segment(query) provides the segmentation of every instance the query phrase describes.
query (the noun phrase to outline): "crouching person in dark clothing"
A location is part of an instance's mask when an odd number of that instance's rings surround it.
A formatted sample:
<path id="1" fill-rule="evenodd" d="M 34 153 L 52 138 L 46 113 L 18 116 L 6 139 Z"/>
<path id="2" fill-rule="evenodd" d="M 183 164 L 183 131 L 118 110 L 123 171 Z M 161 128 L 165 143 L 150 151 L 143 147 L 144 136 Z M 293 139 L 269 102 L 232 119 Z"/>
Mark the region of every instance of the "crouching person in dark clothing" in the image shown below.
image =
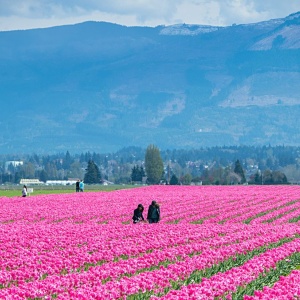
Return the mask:
<path id="1" fill-rule="evenodd" d="M 147 220 L 148 218 L 149 223 L 158 223 L 160 219 L 160 208 L 157 202 L 156 201 L 152 201 L 151 205 L 149 206 L 148 211 Z"/>
<path id="2" fill-rule="evenodd" d="M 144 221 L 143 213 L 144 209 L 144 208 L 142 204 L 139 204 L 137 208 L 134 210 L 134 214 L 132 218 L 134 224 L 138 223 L 142 221 Z"/>

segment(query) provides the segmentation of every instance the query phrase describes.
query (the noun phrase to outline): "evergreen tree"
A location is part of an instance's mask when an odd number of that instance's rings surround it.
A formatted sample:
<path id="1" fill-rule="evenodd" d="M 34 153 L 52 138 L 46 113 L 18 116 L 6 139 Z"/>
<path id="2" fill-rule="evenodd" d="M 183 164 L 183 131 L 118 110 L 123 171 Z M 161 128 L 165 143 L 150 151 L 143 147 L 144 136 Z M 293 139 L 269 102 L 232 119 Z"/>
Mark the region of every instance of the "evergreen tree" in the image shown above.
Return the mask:
<path id="1" fill-rule="evenodd" d="M 91 160 L 91 153 L 90 152 L 86 152 L 85 155 L 85 162 L 87 162 Z"/>
<path id="2" fill-rule="evenodd" d="M 144 168 L 141 166 L 140 168 L 138 165 L 134 165 L 134 167 L 132 169 L 131 176 L 131 180 L 134 182 L 141 182 L 142 180 L 145 175 Z"/>
<path id="3" fill-rule="evenodd" d="M 88 163 L 88 164 L 84 178 L 84 182 L 88 184 L 95 184 L 100 183 L 101 178 L 101 174 L 98 167 L 94 162 L 93 160 L 89 160 Z"/>
<path id="4" fill-rule="evenodd" d="M 134 168 L 133 166 L 131 174 L 131 179 L 133 182 L 137 181 L 137 168 L 134 164 Z"/>
<path id="5" fill-rule="evenodd" d="M 161 157 L 159 149 L 155 146 L 153 145 L 149 145 L 146 150 L 145 159 L 145 166 L 147 177 L 148 182 L 151 184 L 157 184 L 160 182 L 164 168 L 163 166 L 163 162 Z"/>
<path id="6" fill-rule="evenodd" d="M 262 184 L 262 178 L 260 174 L 258 173 L 260 172 L 256 172 L 254 178 L 254 184 L 258 185 L 261 184 Z"/>
<path id="7" fill-rule="evenodd" d="M 238 159 L 235 163 L 234 173 L 235 173 L 241 177 L 241 179 L 240 183 L 245 183 L 246 181 L 246 180 L 245 176 L 244 171 L 241 164 L 239 160 Z"/>
<path id="8" fill-rule="evenodd" d="M 173 174 L 170 180 L 170 185 L 178 185 L 179 181 L 175 174 Z"/>
<path id="9" fill-rule="evenodd" d="M 69 169 L 72 162 L 72 159 L 70 154 L 69 151 L 67 151 L 63 162 L 63 167 L 65 170 Z"/>
<path id="10" fill-rule="evenodd" d="M 145 172 L 143 166 L 141 166 L 140 169 L 140 180 L 141 182 L 144 176 L 145 178 Z"/>

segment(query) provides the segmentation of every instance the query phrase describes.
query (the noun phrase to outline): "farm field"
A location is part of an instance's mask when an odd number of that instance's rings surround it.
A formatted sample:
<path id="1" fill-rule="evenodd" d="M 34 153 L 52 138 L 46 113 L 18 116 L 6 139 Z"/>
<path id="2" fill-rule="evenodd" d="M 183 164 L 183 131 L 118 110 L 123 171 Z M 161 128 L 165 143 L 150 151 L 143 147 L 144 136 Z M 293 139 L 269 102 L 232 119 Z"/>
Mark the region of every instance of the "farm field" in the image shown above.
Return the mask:
<path id="1" fill-rule="evenodd" d="M 0 299 L 196 299 L 300 299 L 300 188 L 295 186 L 150 186 L 106 192 L 91 192 L 67 194 L 51 194 L 26 197 L 0 197 Z M 144 218 L 151 200 L 156 200 L 161 206 L 162 220 L 157 224 L 132 224 L 132 212 L 140 202 L 145 206 Z"/>
<path id="2" fill-rule="evenodd" d="M 43 186 L 30 186 L 34 191 L 31 195 L 31 196 L 35 195 L 50 194 L 75 193 L 75 187 L 74 185 L 66 186 L 47 186 L 41 185 Z M 86 183 L 85 187 L 85 191 L 87 192 L 96 191 L 111 191 L 115 190 L 132 188 L 135 186 L 131 185 L 108 185 L 106 186 L 98 184 L 99 185 L 87 185 Z M 0 196 L 8 197 L 21 196 L 22 185 L 17 186 L 13 185 L 9 185 L 11 186 L 1 186 L 0 189 Z"/>

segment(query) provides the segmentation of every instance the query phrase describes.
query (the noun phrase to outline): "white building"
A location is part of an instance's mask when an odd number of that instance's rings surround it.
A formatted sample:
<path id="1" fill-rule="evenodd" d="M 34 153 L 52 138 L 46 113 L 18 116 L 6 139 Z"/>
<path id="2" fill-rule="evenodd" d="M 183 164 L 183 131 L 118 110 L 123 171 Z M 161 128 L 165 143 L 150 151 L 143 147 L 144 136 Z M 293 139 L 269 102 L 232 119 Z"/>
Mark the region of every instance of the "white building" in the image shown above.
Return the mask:
<path id="1" fill-rule="evenodd" d="M 43 182 L 42 182 L 38 179 L 21 179 L 20 182 L 21 185 L 40 185 L 45 183 Z"/>
<path id="2" fill-rule="evenodd" d="M 47 180 L 46 183 L 46 185 L 62 185 L 64 186 L 69 185 L 73 185 L 75 184 L 77 180 Z"/>

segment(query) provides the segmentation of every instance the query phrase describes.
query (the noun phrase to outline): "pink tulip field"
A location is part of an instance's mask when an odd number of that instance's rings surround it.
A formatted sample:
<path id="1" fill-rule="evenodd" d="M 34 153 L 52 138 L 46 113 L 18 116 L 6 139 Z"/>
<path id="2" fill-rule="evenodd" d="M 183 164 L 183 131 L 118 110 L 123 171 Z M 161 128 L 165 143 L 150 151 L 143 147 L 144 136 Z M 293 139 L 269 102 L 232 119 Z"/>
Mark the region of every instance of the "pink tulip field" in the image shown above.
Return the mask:
<path id="1" fill-rule="evenodd" d="M 150 186 L 110 192 L 87 192 L 81 193 L 8 198 L 0 196 L 0 299 L 185 299 L 300 299 L 300 186 Z M 133 211 L 140 202 L 145 207 L 144 218 L 152 200 L 157 200 L 161 209 L 161 221 L 156 224 L 132 224 Z"/>

